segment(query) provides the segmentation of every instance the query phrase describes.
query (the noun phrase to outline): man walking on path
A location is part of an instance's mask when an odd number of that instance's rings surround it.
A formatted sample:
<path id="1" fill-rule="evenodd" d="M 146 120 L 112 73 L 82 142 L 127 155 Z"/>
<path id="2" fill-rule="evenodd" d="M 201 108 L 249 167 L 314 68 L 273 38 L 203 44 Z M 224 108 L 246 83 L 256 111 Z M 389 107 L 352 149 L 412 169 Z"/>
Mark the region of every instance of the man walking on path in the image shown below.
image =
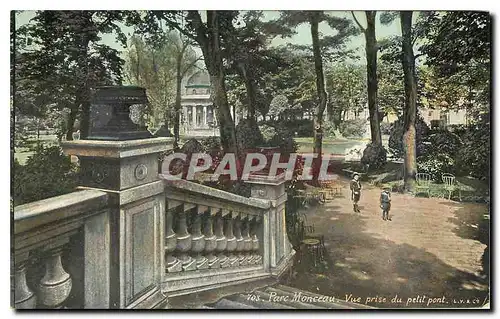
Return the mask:
<path id="1" fill-rule="evenodd" d="M 353 177 L 353 178 L 350 183 L 351 194 L 351 198 L 353 202 L 353 208 L 354 212 L 356 212 L 360 213 L 360 211 L 358 207 L 358 203 L 360 198 L 361 184 L 359 180 L 359 174 L 354 172 Z"/>

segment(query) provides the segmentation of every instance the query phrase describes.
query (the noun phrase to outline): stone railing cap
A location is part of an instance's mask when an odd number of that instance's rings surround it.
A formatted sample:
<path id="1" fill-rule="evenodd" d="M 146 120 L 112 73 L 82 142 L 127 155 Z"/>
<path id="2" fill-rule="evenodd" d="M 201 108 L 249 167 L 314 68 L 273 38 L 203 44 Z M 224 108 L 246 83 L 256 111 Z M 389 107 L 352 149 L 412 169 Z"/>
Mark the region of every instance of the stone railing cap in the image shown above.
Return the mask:
<path id="1" fill-rule="evenodd" d="M 67 194 L 25 204 L 14 207 L 14 233 L 22 232 L 40 226 L 72 217 L 85 212 L 93 212 L 107 207 L 108 195 L 104 192 L 96 190 L 83 190 Z"/>
<path id="2" fill-rule="evenodd" d="M 167 185 L 175 188 L 180 190 L 192 192 L 198 194 L 217 198 L 221 200 L 252 207 L 262 209 L 268 209 L 272 206 L 269 200 L 258 199 L 254 198 L 249 198 L 206 186 L 185 180 L 180 179 L 178 180 L 163 180 Z M 161 174 L 158 176 L 163 179 L 163 175 Z"/>
<path id="3" fill-rule="evenodd" d="M 160 152 L 172 149 L 173 138 L 169 137 L 158 137 L 155 138 L 120 141 L 94 140 L 82 140 L 61 142 L 61 145 L 65 154 L 79 156 L 122 158 Z"/>

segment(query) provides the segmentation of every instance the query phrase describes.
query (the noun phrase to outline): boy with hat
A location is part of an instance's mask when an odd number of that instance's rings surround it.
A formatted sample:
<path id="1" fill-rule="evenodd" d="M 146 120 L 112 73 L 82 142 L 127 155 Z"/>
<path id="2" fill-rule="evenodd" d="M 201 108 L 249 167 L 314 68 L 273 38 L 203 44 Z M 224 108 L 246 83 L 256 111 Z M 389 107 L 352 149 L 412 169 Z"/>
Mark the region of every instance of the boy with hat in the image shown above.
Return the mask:
<path id="1" fill-rule="evenodd" d="M 358 212 L 359 213 L 360 211 L 358 207 L 358 203 L 360 198 L 361 184 L 359 180 L 359 174 L 354 172 L 353 177 L 353 178 L 350 183 L 351 194 L 351 198 L 353 202 L 353 208 L 354 212 Z"/>
<path id="2" fill-rule="evenodd" d="M 389 213 L 391 206 L 391 200 L 390 189 L 386 187 L 381 193 L 380 198 L 380 206 L 382 210 L 383 215 L 382 217 L 384 221 L 386 220 L 390 220 L 389 217 Z"/>

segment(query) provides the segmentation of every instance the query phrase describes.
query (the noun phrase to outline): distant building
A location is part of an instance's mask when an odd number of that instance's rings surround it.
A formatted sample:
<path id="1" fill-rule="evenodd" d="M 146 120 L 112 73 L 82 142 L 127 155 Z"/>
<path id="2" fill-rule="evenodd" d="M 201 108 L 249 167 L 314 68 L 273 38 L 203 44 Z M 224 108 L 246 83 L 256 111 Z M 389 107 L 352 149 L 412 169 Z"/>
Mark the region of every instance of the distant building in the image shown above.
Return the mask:
<path id="1" fill-rule="evenodd" d="M 468 123 L 467 114 L 466 110 L 455 110 L 433 109 L 421 109 L 420 112 L 425 122 L 431 127 L 439 127 L 443 128 L 452 125 L 467 125 Z"/>
<path id="2" fill-rule="evenodd" d="M 181 134 L 189 136 L 219 136 L 219 132 L 217 120 L 213 103 L 210 96 L 211 92 L 210 77 L 206 71 L 199 71 L 186 79 L 184 83 L 181 99 L 182 112 L 181 115 Z M 231 108 L 231 114 L 237 125 L 239 119 L 234 117 L 233 109 Z"/>

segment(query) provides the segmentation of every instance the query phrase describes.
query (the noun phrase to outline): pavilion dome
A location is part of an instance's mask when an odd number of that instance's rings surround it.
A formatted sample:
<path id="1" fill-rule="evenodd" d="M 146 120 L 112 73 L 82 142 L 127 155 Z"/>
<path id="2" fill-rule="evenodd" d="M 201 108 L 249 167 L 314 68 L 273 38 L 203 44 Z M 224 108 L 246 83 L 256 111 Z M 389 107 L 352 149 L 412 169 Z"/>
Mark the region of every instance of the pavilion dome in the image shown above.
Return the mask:
<path id="1" fill-rule="evenodd" d="M 186 88 L 197 87 L 210 87 L 210 79 L 209 74 L 205 71 L 198 71 L 189 78 L 186 83 Z"/>

